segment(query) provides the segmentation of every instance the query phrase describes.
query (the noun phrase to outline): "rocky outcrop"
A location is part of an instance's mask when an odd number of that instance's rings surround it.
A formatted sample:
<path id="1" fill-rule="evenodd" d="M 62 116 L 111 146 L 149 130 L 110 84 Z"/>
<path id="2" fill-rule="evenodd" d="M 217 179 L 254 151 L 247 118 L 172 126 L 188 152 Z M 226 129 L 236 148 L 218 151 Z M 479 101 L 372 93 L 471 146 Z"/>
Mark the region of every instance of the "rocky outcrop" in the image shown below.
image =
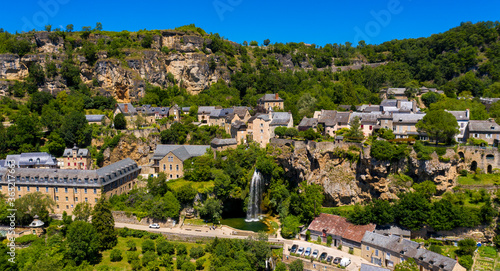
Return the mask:
<path id="1" fill-rule="evenodd" d="M 443 163 L 434 152 L 430 161 L 418 160 L 416 153 L 412 152 L 409 156 L 396 162 L 378 161 L 370 157 L 370 148 L 359 144 L 349 144 L 345 143 L 337 144 L 330 142 L 308 142 L 275 140 L 271 143 L 278 162 L 285 170 L 286 176 L 291 180 L 298 183 L 302 181 L 323 185 L 326 198 L 325 205 L 334 206 L 344 205 L 367 201 L 372 198 L 391 199 L 396 199 L 398 193 L 409 190 L 413 182 L 433 181 L 437 186 L 438 194 L 449 190 L 454 186 L 460 161 L 453 150 L 449 150 L 441 159 Z M 412 180 L 404 179 L 400 174 L 408 175 Z"/>
<path id="2" fill-rule="evenodd" d="M 19 80 L 24 78 L 28 76 L 28 70 L 27 66 L 23 63 L 18 55 L 10 54 L 0 54 L 0 79 Z"/>

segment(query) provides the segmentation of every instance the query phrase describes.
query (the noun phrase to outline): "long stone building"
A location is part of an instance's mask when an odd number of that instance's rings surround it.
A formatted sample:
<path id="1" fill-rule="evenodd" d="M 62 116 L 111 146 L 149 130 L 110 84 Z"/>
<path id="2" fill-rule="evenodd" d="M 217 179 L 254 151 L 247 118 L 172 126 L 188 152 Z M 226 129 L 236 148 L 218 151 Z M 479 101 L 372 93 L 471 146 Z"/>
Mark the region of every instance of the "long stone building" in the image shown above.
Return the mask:
<path id="1" fill-rule="evenodd" d="M 64 211 L 71 215 L 76 204 L 80 202 L 88 202 L 93 206 L 103 193 L 107 196 L 115 195 L 127 192 L 133 188 L 136 183 L 136 179 L 141 169 L 131 158 L 127 158 L 120 161 L 96 170 L 61 169 L 53 168 L 16 168 L 12 169 L 5 167 L 0 168 L 0 192 L 6 195 L 15 192 L 15 197 L 20 198 L 27 194 L 35 192 L 40 192 L 48 195 L 55 201 L 56 205 L 54 209 L 55 213 L 60 214 Z"/>

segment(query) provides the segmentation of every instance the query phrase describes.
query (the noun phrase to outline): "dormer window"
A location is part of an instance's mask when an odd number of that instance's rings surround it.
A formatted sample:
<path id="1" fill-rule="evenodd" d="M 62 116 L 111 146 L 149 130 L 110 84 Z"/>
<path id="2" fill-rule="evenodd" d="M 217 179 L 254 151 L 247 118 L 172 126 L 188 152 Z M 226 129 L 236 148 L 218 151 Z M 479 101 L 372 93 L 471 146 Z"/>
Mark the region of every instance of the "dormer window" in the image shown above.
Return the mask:
<path id="1" fill-rule="evenodd" d="M 493 130 L 496 128 L 493 126 L 491 126 L 490 129 Z"/>

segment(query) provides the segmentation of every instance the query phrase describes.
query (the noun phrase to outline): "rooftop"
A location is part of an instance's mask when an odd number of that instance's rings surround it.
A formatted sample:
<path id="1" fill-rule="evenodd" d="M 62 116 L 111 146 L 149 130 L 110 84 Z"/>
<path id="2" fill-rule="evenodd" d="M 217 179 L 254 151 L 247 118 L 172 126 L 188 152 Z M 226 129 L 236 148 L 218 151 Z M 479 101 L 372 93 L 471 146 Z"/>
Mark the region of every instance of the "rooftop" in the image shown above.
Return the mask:
<path id="1" fill-rule="evenodd" d="M 166 156 L 170 152 L 182 161 L 184 161 L 190 158 L 203 155 L 211 147 L 207 145 L 158 145 L 153 155 L 152 159 L 159 160 Z"/>
<path id="2" fill-rule="evenodd" d="M 85 115 L 87 122 L 101 122 L 104 117 L 106 116 L 104 115 Z"/>
<path id="3" fill-rule="evenodd" d="M 491 119 L 492 120 L 470 120 L 468 125 L 470 133 L 471 132 L 492 132 L 499 133 L 500 131 L 500 127 L 495 121 Z"/>
<path id="4" fill-rule="evenodd" d="M 211 141 L 211 145 L 214 146 L 224 146 L 233 145 L 237 145 L 237 140 L 235 138 L 223 139 L 215 138 Z"/>
<path id="5" fill-rule="evenodd" d="M 307 229 L 318 232 L 322 232 L 324 231 L 329 234 L 339 236 L 346 239 L 355 241 L 359 243 L 363 238 L 366 231 L 372 231 L 376 228 L 374 224 L 362 225 L 355 225 L 347 221 L 347 219 L 343 217 L 329 214 L 321 213 L 319 217 L 315 218 L 311 223 Z"/>
<path id="6" fill-rule="evenodd" d="M 263 102 L 278 101 L 283 101 L 283 99 L 281 99 L 277 93 L 275 94 L 266 94 L 260 98 L 259 97 L 259 101 Z"/>
<path id="7" fill-rule="evenodd" d="M 57 159 L 51 155 L 45 152 L 35 152 L 33 153 L 26 153 L 10 155 L 7 155 L 5 159 L 7 163 L 10 162 L 14 163 L 18 167 L 22 167 L 39 165 L 46 166 L 57 166 Z"/>

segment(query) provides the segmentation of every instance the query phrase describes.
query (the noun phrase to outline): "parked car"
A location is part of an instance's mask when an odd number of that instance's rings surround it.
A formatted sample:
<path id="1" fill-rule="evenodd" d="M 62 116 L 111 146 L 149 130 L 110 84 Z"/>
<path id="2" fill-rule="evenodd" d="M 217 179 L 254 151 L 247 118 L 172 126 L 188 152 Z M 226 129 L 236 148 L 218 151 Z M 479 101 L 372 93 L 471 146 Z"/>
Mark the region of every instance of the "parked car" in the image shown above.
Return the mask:
<path id="1" fill-rule="evenodd" d="M 304 247 L 299 247 L 298 252 L 297 250 L 297 254 L 302 255 L 304 252 Z"/>
<path id="2" fill-rule="evenodd" d="M 351 262 L 352 261 L 348 258 L 342 258 L 340 262 L 340 266 L 345 267 L 347 267 Z"/>
<path id="3" fill-rule="evenodd" d="M 336 257 L 333 261 L 333 264 L 339 264 L 341 262 L 341 258 L 340 257 Z"/>
<path id="4" fill-rule="evenodd" d="M 317 258 L 319 254 L 319 250 L 317 249 L 315 249 L 312 254 L 313 259 L 314 258 Z"/>
<path id="5" fill-rule="evenodd" d="M 325 260 L 327 258 L 327 254 L 328 253 L 324 252 L 320 255 L 319 260 L 321 261 Z"/>
<path id="6" fill-rule="evenodd" d="M 307 247 L 305 251 L 304 256 L 310 256 L 311 252 L 311 247 Z"/>
<path id="7" fill-rule="evenodd" d="M 298 248 L 298 245 L 294 244 L 291 248 L 290 252 L 292 253 L 296 253 Z"/>
<path id="8" fill-rule="evenodd" d="M 151 224 L 150 223 L 149 228 L 159 229 L 160 228 L 159 224 L 155 223 Z"/>
<path id="9" fill-rule="evenodd" d="M 326 260 L 328 264 L 329 263 L 332 262 L 333 258 L 333 256 L 328 256 Z"/>

